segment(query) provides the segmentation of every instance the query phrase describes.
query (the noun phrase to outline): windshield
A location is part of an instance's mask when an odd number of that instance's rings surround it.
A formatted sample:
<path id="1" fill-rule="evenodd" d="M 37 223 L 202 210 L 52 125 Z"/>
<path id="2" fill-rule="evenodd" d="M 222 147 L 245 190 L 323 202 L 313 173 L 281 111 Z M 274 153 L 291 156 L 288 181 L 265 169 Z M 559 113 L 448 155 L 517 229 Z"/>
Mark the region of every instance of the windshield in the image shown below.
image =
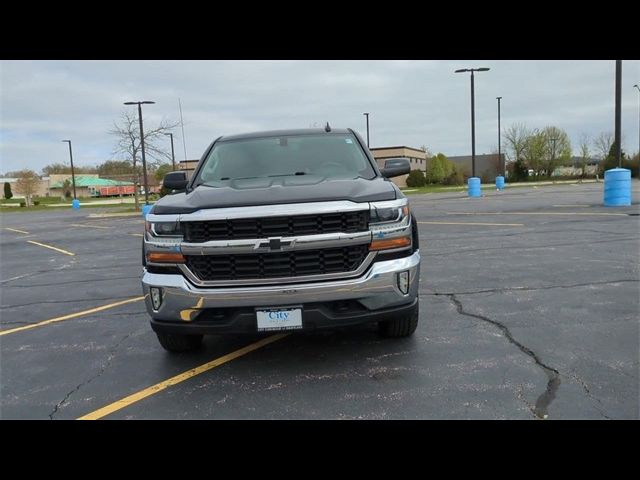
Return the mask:
<path id="1" fill-rule="evenodd" d="M 195 185 L 208 184 L 237 179 L 301 175 L 315 175 L 325 177 L 337 177 L 350 178 L 361 177 L 369 179 L 375 178 L 375 173 L 368 159 L 352 134 L 318 134 L 259 138 L 217 143 L 206 159 Z"/>

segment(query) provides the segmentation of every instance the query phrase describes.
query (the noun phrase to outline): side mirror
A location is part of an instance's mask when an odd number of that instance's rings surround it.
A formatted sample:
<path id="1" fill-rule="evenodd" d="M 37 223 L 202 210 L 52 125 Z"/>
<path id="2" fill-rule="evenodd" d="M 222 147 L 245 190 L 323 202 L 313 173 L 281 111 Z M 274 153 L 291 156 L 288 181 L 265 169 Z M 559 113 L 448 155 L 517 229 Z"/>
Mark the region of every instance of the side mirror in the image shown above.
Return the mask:
<path id="1" fill-rule="evenodd" d="M 163 187 L 168 190 L 185 190 L 188 183 L 186 172 L 182 171 L 174 171 L 166 174 L 163 180 Z"/>
<path id="2" fill-rule="evenodd" d="M 408 159 L 404 158 L 393 158 L 385 161 L 385 166 L 380 170 L 382 175 L 387 178 L 397 177 L 402 175 L 409 174 L 411 170 L 410 164 Z"/>

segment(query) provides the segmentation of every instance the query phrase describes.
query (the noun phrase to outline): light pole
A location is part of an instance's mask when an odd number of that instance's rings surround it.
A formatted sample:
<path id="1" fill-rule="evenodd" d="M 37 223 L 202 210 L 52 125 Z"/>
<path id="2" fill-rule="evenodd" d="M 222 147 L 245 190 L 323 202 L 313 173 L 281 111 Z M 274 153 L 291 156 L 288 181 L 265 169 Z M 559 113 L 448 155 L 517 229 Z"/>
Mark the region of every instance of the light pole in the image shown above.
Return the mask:
<path id="1" fill-rule="evenodd" d="M 500 165 L 502 166 L 502 175 L 505 176 L 506 174 L 506 166 L 502 160 L 501 151 L 501 101 L 502 97 L 496 97 L 498 101 L 498 152 Z"/>
<path id="2" fill-rule="evenodd" d="M 172 170 L 174 171 L 176 170 L 175 163 L 174 144 L 173 137 L 173 133 L 164 133 L 164 135 L 170 136 L 171 142 L 172 163 Z"/>
<path id="3" fill-rule="evenodd" d="M 71 167 L 72 179 L 73 190 L 74 200 L 78 199 L 77 198 L 76 193 L 76 187 L 74 169 L 72 153 L 72 149 L 71 142 L 70 140 L 62 140 L 63 143 L 68 143 L 69 149 Z"/>
<path id="4" fill-rule="evenodd" d="M 363 113 L 364 116 L 366 116 L 366 122 L 367 140 L 367 146 L 369 149 L 370 144 L 369 137 L 369 113 Z"/>
<path id="5" fill-rule="evenodd" d="M 622 60 L 616 60 L 615 75 L 615 142 L 616 148 L 615 152 L 619 169 L 621 167 L 621 101 L 622 79 Z"/>
<path id="6" fill-rule="evenodd" d="M 145 191 L 145 205 L 149 205 L 148 198 L 148 184 L 145 152 L 142 113 L 141 104 L 155 104 L 155 101 L 141 101 L 139 102 L 125 102 L 124 105 L 138 105 L 139 124 L 140 130 L 140 137 L 142 160 L 143 172 L 143 176 Z"/>
<path id="7" fill-rule="evenodd" d="M 638 141 L 639 143 L 638 150 L 639 168 L 638 166 L 639 172 L 639 177 L 640 175 L 640 88 L 636 83 L 633 87 L 637 89 L 639 93 L 639 98 L 638 96 L 639 102 L 639 114 L 638 118 L 639 124 Z"/>
<path id="8" fill-rule="evenodd" d="M 472 176 L 475 177 L 475 112 L 474 89 L 474 72 L 479 72 L 488 71 L 491 69 L 486 67 L 481 67 L 483 68 L 459 69 L 453 73 L 458 73 L 471 72 L 471 126 L 472 148 Z"/>

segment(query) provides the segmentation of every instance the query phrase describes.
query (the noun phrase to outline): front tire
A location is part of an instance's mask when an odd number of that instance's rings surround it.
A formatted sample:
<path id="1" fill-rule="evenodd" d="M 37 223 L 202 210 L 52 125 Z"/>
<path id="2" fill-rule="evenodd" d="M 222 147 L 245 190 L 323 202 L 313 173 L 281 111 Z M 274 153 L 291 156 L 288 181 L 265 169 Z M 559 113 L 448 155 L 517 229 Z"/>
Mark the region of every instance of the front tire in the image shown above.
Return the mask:
<path id="1" fill-rule="evenodd" d="M 392 338 L 408 337 L 414 333 L 417 327 L 419 318 L 419 300 L 413 312 L 390 321 L 379 322 L 379 330 L 381 335 L 385 337 Z"/>
<path id="2" fill-rule="evenodd" d="M 203 335 L 193 335 L 173 334 L 158 332 L 156 332 L 160 345 L 166 350 L 173 353 L 177 353 L 196 350 L 201 346 Z"/>

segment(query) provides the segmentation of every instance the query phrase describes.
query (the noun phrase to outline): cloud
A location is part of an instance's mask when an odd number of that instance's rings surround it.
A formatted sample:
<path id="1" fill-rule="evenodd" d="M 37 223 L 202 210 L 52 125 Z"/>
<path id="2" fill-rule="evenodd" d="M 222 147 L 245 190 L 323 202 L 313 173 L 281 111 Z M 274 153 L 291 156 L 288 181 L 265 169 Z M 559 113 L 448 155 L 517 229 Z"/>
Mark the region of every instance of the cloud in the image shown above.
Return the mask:
<path id="1" fill-rule="evenodd" d="M 152 126 L 164 119 L 179 120 L 178 97 L 182 100 L 188 158 L 199 158 L 211 141 L 220 135 L 279 128 L 303 128 L 329 121 L 333 127 L 351 127 L 365 135 L 364 112 L 370 112 L 371 146 L 397 145 L 427 146 L 433 151 L 457 156 L 470 153 L 470 113 L 469 74 L 453 74 L 454 69 L 475 66 L 489 66 L 492 71 L 475 74 L 477 152 L 489 152 L 497 143 L 497 96 L 502 96 L 503 127 L 521 121 L 534 128 L 553 124 L 567 131 L 576 149 L 581 132 L 594 136 L 603 131 L 614 131 L 614 61 L 290 61 L 2 61 L 0 65 L 0 156 L 2 172 L 24 168 L 39 170 L 48 163 L 68 161 L 68 152 L 61 139 L 73 140 L 75 163 L 88 166 L 111 158 L 115 141 L 107 132 L 125 107 L 121 103 L 132 100 L 154 100 L 156 104 L 143 107 L 145 124 Z M 631 86 L 640 80 L 640 61 L 623 62 L 623 148 L 628 152 L 637 151 L 638 93 Z M 184 158 L 180 128 L 175 133 L 177 160 Z"/>

